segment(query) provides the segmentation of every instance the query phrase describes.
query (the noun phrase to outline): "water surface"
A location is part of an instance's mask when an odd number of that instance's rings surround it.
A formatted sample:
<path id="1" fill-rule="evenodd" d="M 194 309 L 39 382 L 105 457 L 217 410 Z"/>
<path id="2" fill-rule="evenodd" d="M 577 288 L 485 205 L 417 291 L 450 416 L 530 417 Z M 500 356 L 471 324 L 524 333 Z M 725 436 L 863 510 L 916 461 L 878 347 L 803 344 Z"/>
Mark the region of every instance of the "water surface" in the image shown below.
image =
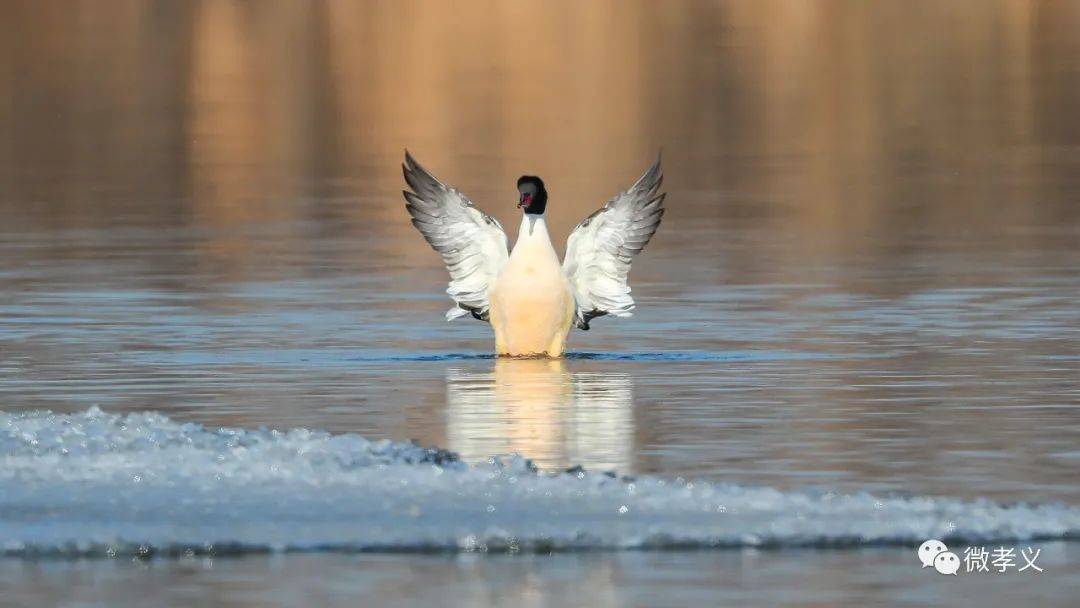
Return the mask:
<path id="1" fill-rule="evenodd" d="M 482 469 L 491 456 L 519 452 L 548 474 L 581 464 L 588 472 L 773 490 L 783 497 L 835 495 L 1005 505 L 1024 503 L 1071 517 L 1080 506 L 1080 152 L 1080 13 L 1070 3 L 625 3 L 465 4 L 135 2 L 107 7 L 9 5 L 0 14 L 0 386 L 4 415 L 158 412 L 174 422 L 242 430 L 297 428 L 444 448 Z M 462 602 L 564 604 L 571 590 L 595 605 L 730 603 L 926 605 L 966 597 L 982 606 L 1012 606 L 1021 597 L 1067 606 L 1077 587 L 1075 544 L 1045 540 L 1047 573 L 1035 579 L 1022 575 L 926 577 L 905 546 L 564 555 L 442 556 L 273 555 L 241 558 L 65 561 L 0 560 L 0 581 L 25 606 L 82 598 L 105 606 L 124 603 L 111 589 L 161 589 L 167 602 L 231 606 L 288 604 L 285 588 L 307 589 L 330 604 L 375 598 L 385 605 L 430 599 L 424 576 Z M 472 320 L 444 322 L 446 272 L 406 220 L 399 166 L 404 147 L 514 232 L 517 175 L 539 173 L 551 190 L 550 219 L 558 250 L 570 227 L 634 179 L 663 148 L 669 211 L 630 276 L 639 310 L 631 320 L 598 319 L 592 331 L 573 333 L 565 361 L 496 361 L 488 327 Z M 58 511 L 95 500 L 49 476 L 64 472 L 35 451 L 27 467 L 58 490 L 6 500 Z M 840 535 L 845 521 L 834 514 L 821 533 Z M 104 493 L 128 487 L 101 476 Z M 1028 520 L 1010 515 L 995 523 L 1015 527 Z"/>

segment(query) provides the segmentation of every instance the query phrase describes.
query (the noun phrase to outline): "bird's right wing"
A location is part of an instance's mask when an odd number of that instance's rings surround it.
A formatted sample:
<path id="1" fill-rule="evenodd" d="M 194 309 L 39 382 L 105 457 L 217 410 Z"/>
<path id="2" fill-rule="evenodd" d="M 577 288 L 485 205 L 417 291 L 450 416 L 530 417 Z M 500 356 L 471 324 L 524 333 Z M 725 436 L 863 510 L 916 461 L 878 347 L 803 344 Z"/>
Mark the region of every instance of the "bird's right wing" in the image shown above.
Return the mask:
<path id="1" fill-rule="evenodd" d="M 470 200 L 457 190 L 442 183 L 427 171 L 406 151 L 403 169 L 405 179 L 411 189 L 403 191 L 407 209 L 412 217 L 412 222 L 428 242 L 442 257 L 451 277 L 447 292 L 456 304 L 446 313 L 447 321 L 469 314 L 487 322 L 489 311 L 489 292 L 508 260 L 508 239 L 498 221 L 479 210 Z"/>

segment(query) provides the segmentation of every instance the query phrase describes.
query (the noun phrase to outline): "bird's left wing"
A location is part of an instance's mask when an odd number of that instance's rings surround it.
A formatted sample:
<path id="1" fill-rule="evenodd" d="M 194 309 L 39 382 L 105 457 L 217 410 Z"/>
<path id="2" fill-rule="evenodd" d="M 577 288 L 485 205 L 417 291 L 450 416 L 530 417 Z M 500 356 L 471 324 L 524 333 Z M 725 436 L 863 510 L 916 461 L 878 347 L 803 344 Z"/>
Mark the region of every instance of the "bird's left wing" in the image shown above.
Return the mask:
<path id="1" fill-rule="evenodd" d="M 442 257 L 451 277 L 447 292 L 456 304 L 446 313 L 447 321 L 469 314 L 487 322 L 489 311 L 489 292 L 508 260 L 508 239 L 498 221 L 481 211 L 465 196 L 457 190 L 442 183 L 426 171 L 407 151 L 403 168 L 405 179 L 411 189 L 403 191 L 407 209 L 412 217 L 412 222 L 428 242 Z"/>
<path id="2" fill-rule="evenodd" d="M 626 191 L 618 195 L 579 224 L 569 236 L 563 267 L 573 289 L 576 304 L 575 323 L 580 329 L 589 330 L 589 321 L 596 317 L 609 314 L 620 317 L 629 317 L 635 306 L 627 280 L 633 257 L 645 247 L 658 227 L 664 212 L 663 202 L 666 194 L 658 192 L 663 180 L 659 157 L 656 162 Z"/>

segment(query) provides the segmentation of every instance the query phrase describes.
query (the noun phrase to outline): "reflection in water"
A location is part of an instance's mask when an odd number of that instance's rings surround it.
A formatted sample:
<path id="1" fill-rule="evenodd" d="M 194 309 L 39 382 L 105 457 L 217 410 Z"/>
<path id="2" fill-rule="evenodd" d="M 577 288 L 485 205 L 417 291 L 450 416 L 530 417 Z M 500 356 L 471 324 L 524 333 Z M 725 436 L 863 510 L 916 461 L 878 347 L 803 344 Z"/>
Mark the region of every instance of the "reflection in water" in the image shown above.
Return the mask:
<path id="1" fill-rule="evenodd" d="M 492 370 L 482 372 L 451 368 L 447 370 L 447 447 L 471 462 L 495 455 L 516 452 L 527 456 L 544 470 L 579 464 L 591 469 L 626 471 L 631 467 L 633 445 L 632 384 L 629 374 L 618 372 L 569 372 L 563 360 L 497 359 Z"/>

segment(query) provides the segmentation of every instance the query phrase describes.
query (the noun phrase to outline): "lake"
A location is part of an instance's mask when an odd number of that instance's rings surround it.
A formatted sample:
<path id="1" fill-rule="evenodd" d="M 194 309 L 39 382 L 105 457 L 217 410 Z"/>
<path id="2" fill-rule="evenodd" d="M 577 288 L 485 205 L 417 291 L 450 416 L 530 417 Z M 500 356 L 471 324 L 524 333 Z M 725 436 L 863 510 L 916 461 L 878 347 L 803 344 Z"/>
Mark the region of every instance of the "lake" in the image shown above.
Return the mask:
<path id="1" fill-rule="evenodd" d="M 152 594 L 164 605 L 630 605 L 1072 605 L 1080 584 L 1080 205 L 1080 8 L 1070 3 L 632 2 L 307 3 L 284 1 L 7 5 L 0 9 L 0 492 L 0 584 L 12 605 L 135 605 Z M 447 271 L 407 220 L 400 165 L 406 147 L 440 179 L 457 187 L 516 235 L 518 175 L 540 174 L 549 189 L 548 221 L 560 254 L 572 226 L 634 181 L 662 149 L 668 213 L 629 276 L 638 308 L 631 319 L 599 318 L 589 332 L 573 331 L 564 361 L 495 359 L 490 327 L 469 318 L 445 322 Z M 914 550 L 929 535 L 943 536 L 957 554 L 969 546 L 1038 548 L 1043 571 L 938 574 L 921 569 Z"/>

